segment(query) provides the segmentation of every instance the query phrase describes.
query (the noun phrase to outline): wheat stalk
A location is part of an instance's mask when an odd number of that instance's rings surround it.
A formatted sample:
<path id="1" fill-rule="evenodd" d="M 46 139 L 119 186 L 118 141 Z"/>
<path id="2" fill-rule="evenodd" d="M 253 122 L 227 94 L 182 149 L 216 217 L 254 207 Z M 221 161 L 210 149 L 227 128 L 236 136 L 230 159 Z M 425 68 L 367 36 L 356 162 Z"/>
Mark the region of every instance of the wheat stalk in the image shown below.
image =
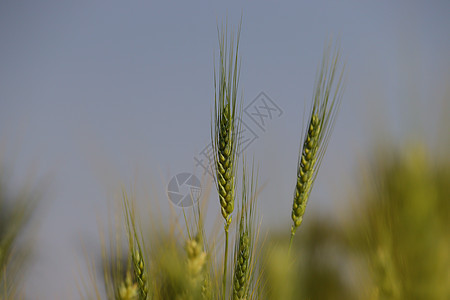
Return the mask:
<path id="1" fill-rule="evenodd" d="M 239 113 L 237 101 L 237 94 L 239 78 L 238 53 L 239 45 L 240 27 L 239 27 L 235 46 L 233 34 L 228 43 L 227 28 L 218 29 L 219 43 L 219 64 L 218 73 L 214 72 L 215 98 L 215 109 L 214 122 L 212 128 L 212 141 L 214 149 L 215 179 L 221 207 L 221 212 L 225 222 L 224 229 L 225 235 L 224 271 L 223 278 L 223 298 L 225 298 L 227 267 L 228 245 L 228 232 L 232 219 L 231 215 L 234 209 L 235 191 L 235 177 L 237 160 L 238 144 L 239 122 Z"/>
<path id="2" fill-rule="evenodd" d="M 331 56 L 331 45 L 328 45 L 325 50 L 320 70 L 317 76 L 314 91 L 313 101 L 307 129 L 299 155 L 297 171 L 297 182 L 295 188 L 294 197 L 291 216 L 293 221 L 291 232 L 290 245 L 291 245 L 297 228 L 301 225 L 310 193 L 326 149 L 334 125 L 337 112 L 341 102 L 343 89 L 343 80 L 344 68 L 340 69 L 340 53 L 336 48 Z"/>

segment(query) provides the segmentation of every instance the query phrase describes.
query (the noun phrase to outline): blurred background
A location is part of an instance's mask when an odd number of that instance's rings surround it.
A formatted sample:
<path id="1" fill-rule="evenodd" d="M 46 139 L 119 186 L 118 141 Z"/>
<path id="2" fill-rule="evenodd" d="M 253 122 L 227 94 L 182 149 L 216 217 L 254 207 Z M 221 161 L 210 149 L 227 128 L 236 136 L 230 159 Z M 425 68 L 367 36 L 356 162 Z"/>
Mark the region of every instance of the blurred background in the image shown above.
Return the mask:
<path id="1" fill-rule="evenodd" d="M 242 15 L 240 52 L 242 60 L 240 84 L 246 113 L 243 118 L 251 137 L 245 151 L 260 165 L 260 183 L 267 184 L 258 201 L 264 229 L 280 233 L 279 239 L 288 239 L 290 224 L 290 213 L 304 112 L 312 97 L 314 81 L 325 43 L 330 39 L 339 40 L 347 71 L 346 89 L 340 113 L 297 239 L 307 258 L 300 267 L 302 274 L 315 274 L 301 280 L 305 299 L 389 298 L 446 299 L 450 280 L 448 214 L 449 183 L 450 43 L 450 1 L 350 1 L 272 2 L 210 1 L 187 2 L 139 1 L 126 2 L 4 1 L 0 1 L 0 167 L 10 195 L 20 195 L 38 185 L 39 197 L 25 196 L 39 207 L 33 213 L 33 250 L 25 267 L 22 290 L 29 299 L 79 299 L 77 285 L 86 272 L 84 248 L 91 253 L 100 252 L 99 227 L 111 212 L 111 202 L 122 185 L 139 184 L 157 204 L 163 216 L 168 215 L 171 207 L 166 194 L 167 182 L 180 172 L 192 172 L 200 178 L 207 176 L 198 162 L 210 142 L 210 126 L 214 92 L 213 80 L 214 54 L 218 50 L 217 25 L 225 22 L 236 29 Z M 276 113 L 258 119 L 252 113 L 259 103 L 269 103 Z M 328 282 L 330 295 L 315 294 L 317 282 Z M 13 207 L 24 197 L 4 196 L 0 203 Z M 218 215 L 219 204 L 212 200 L 209 207 L 211 225 Z M 418 276 L 428 279 L 417 287 Z"/>

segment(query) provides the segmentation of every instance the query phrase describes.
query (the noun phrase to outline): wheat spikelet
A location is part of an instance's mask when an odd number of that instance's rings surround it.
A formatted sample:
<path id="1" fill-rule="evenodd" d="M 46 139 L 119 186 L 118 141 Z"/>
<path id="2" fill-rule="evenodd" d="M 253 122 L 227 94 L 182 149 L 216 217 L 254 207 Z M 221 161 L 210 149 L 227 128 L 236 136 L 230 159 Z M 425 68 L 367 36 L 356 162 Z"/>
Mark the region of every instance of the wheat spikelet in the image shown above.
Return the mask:
<path id="1" fill-rule="evenodd" d="M 296 230 L 301 225 L 310 193 L 324 154 L 334 125 L 335 119 L 342 97 L 342 92 L 343 68 L 339 70 L 340 56 L 338 49 L 330 56 L 332 46 L 328 45 L 325 50 L 319 74 L 316 80 L 312 106 L 307 128 L 299 156 L 297 171 L 297 182 L 295 188 L 291 217 L 293 221 L 291 229 L 291 244 Z"/>

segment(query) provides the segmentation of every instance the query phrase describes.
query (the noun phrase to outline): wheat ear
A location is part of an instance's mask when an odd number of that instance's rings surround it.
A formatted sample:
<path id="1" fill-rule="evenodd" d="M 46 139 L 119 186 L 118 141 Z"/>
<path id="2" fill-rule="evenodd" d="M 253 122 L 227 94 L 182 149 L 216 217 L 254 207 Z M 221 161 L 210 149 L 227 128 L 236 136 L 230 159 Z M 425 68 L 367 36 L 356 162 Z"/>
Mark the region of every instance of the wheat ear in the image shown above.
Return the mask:
<path id="1" fill-rule="evenodd" d="M 223 299 L 225 296 L 227 269 L 228 243 L 228 233 L 232 218 L 231 215 L 234 209 L 235 191 L 235 178 L 237 158 L 239 123 L 239 111 L 237 107 L 237 94 L 239 78 L 238 51 L 240 31 L 240 26 L 236 38 L 236 46 L 234 43 L 234 37 L 232 34 L 228 43 L 227 29 L 222 27 L 218 32 L 219 40 L 219 66 L 217 74 L 214 71 L 215 99 L 215 107 L 214 122 L 212 128 L 212 141 L 214 149 L 215 179 L 220 202 L 222 215 L 225 220 L 224 230 L 225 234 L 224 270 L 223 279 Z"/>
<path id="2" fill-rule="evenodd" d="M 140 297 L 140 299 L 145 300 L 147 299 L 148 292 L 147 275 L 145 267 L 145 265 L 142 253 L 140 246 L 136 247 L 136 248 L 133 252 L 132 257 L 135 277 L 137 281 L 139 289 Z"/>
<path id="3" fill-rule="evenodd" d="M 188 258 L 187 264 L 187 268 L 189 275 L 189 279 L 192 287 L 195 291 L 199 287 L 201 283 L 203 283 L 204 272 L 204 268 L 206 264 L 207 253 L 203 250 L 203 244 L 199 234 L 196 238 L 188 240 L 186 243 L 186 250 Z"/>
<path id="4" fill-rule="evenodd" d="M 129 200 L 125 191 L 123 191 L 124 206 L 124 210 L 126 215 L 126 224 L 128 231 L 129 245 L 135 278 L 138 284 L 139 292 L 139 300 L 146 300 L 148 295 L 148 280 L 145 262 L 141 244 L 143 244 L 143 237 L 139 238 L 137 231 L 136 225 L 136 221 L 135 210 L 132 202 Z"/>
<path id="5" fill-rule="evenodd" d="M 336 48 L 331 56 L 331 45 L 328 45 L 325 49 L 320 70 L 317 76 L 314 90 L 313 101 L 310 116 L 304 138 L 302 147 L 300 148 L 297 172 L 297 178 L 291 215 L 293 222 L 291 229 L 290 245 L 291 245 L 297 228 L 301 225 L 310 193 L 328 143 L 335 121 L 336 115 L 342 99 L 344 67 L 340 67 L 340 53 Z"/>
<path id="6" fill-rule="evenodd" d="M 240 300 L 247 299 L 253 276 L 253 270 L 252 265 L 253 257 L 253 247 L 255 242 L 253 225 L 255 224 L 254 214 L 256 202 L 257 174 L 255 179 L 254 176 L 254 169 L 253 167 L 249 186 L 246 170 L 245 163 L 243 163 L 242 196 L 240 211 L 240 222 L 237 231 L 236 237 L 237 237 L 234 257 L 235 259 L 233 285 L 233 300 Z"/>
<path id="7" fill-rule="evenodd" d="M 239 242 L 237 254 L 237 258 L 234 272 L 233 291 L 233 299 L 238 300 L 242 299 L 246 299 L 247 295 L 248 276 L 249 268 L 250 244 L 248 233 L 247 231 L 243 231 L 239 237 Z"/>

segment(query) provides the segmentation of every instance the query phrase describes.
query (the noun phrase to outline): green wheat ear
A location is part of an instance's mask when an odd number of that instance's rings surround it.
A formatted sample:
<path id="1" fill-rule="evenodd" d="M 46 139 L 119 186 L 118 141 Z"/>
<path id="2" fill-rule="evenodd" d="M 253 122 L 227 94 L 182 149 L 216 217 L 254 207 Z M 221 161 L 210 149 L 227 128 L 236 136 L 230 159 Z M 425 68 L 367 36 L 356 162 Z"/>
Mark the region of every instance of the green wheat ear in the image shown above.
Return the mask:
<path id="1" fill-rule="evenodd" d="M 248 299 L 254 276 L 254 266 L 252 265 L 253 259 L 255 239 L 255 232 L 254 228 L 255 222 L 254 214 L 256 207 L 256 198 L 257 180 L 258 174 L 255 178 L 254 168 L 253 167 L 249 185 L 249 179 L 246 175 L 246 168 L 244 164 L 243 170 L 242 189 L 242 200 L 239 215 L 240 213 L 240 222 L 237 229 L 234 259 L 233 296 L 233 300 L 239 300 Z"/>
<path id="2" fill-rule="evenodd" d="M 214 121 L 212 131 L 212 139 L 214 151 L 214 161 L 216 168 L 215 177 L 221 208 L 222 215 L 228 225 L 231 221 L 231 214 L 234 210 L 235 188 L 235 180 L 237 153 L 238 151 L 239 113 L 237 101 L 237 93 L 239 81 L 239 76 L 238 53 L 240 30 L 238 32 L 235 46 L 233 34 L 228 42 L 227 30 L 222 28 L 219 32 L 219 65 L 218 72 L 214 74 L 215 96 L 215 108 Z"/>
<path id="3" fill-rule="evenodd" d="M 218 71 L 214 73 L 215 98 L 214 113 L 214 120 L 211 131 L 214 154 L 215 178 L 222 215 L 225 220 L 224 230 L 225 236 L 224 271 L 223 278 L 222 295 L 225 299 L 227 268 L 228 244 L 228 231 L 232 219 L 231 215 L 234 209 L 235 195 L 235 180 L 237 160 L 239 133 L 239 116 L 242 107 L 238 107 L 237 99 L 239 76 L 238 51 L 239 47 L 240 26 L 236 38 L 236 44 L 232 33 L 229 39 L 227 29 L 222 27 L 218 32 L 219 42 L 219 62 Z"/>
<path id="4" fill-rule="evenodd" d="M 133 202 L 129 200 L 127 195 L 125 191 L 123 191 L 124 207 L 125 216 L 126 220 L 126 226 L 128 231 L 129 245 L 130 254 L 134 273 L 139 293 L 139 300 L 146 300 L 148 296 L 148 282 L 147 267 L 142 249 L 143 249 L 143 236 L 139 237 L 136 226 L 136 218 L 134 204 Z"/>
<path id="5" fill-rule="evenodd" d="M 139 290 L 140 298 L 140 299 L 145 300 L 147 299 L 148 291 L 147 275 L 146 268 L 143 255 L 141 249 L 140 245 L 138 243 L 138 245 L 132 254 L 133 266 L 135 277 L 137 281 Z"/>
<path id="6" fill-rule="evenodd" d="M 332 51 L 330 44 L 325 49 L 321 66 L 316 79 L 312 105 L 309 119 L 302 146 L 299 152 L 299 157 L 297 171 L 297 180 L 295 188 L 291 217 L 292 215 L 293 224 L 291 228 L 291 244 L 296 230 L 301 224 L 311 190 L 329 141 L 341 101 L 343 92 L 343 83 L 344 67 L 340 64 L 341 58 L 338 48 Z"/>

